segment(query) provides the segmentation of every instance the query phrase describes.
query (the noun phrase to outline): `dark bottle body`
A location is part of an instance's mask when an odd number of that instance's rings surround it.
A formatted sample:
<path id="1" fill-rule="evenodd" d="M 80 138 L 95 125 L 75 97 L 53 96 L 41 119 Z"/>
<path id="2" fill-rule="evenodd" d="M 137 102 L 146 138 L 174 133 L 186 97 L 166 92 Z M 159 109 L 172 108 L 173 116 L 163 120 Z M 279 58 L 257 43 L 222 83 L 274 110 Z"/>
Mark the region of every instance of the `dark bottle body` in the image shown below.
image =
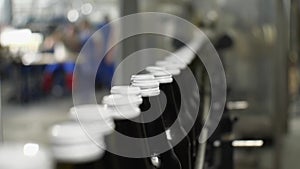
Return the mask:
<path id="1" fill-rule="evenodd" d="M 54 168 L 59 169 L 109 169 L 105 167 L 104 161 L 99 159 L 100 160 L 96 160 L 88 162 L 83 162 L 81 163 L 77 162 L 73 162 L 57 161 L 56 163 L 56 167 Z"/>
<path id="2" fill-rule="evenodd" d="M 200 82 L 202 81 L 198 75 L 196 75 L 200 73 L 194 72 L 192 70 L 193 76 L 194 77 L 196 77 L 197 86 L 191 85 L 189 86 L 191 90 L 184 91 L 189 93 L 185 93 L 185 97 L 181 100 L 180 90 L 178 84 L 175 82 L 172 83 L 173 88 L 177 107 L 184 106 L 184 110 L 187 114 L 186 118 L 185 116 L 180 116 L 186 119 L 182 121 L 188 122 L 190 120 L 189 115 L 192 119 L 191 123 L 195 123 L 194 124 L 192 128 L 188 133 L 189 137 L 190 138 L 192 147 L 191 150 L 193 166 L 195 165 L 195 161 L 196 161 L 199 144 L 198 139 L 200 135 L 202 129 L 203 123 L 203 113 L 204 109 L 203 104 L 203 95 L 204 97 L 203 91 L 203 87 Z M 181 71 L 183 72 L 179 75 L 174 77 L 174 79 L 178 80 L 178 81 L 186 83 L 190 81 L 186 75 L 188 72 L 187 68 Z M 199 104 L 197 105 L 191 103 L 196 103 L 199 102 Z M 199 110 L 197 111 L 195 113 L 195 110 Z M 179 104 L 180 106 L 177 105 Z"/>
<path id="3" fill-rule="evenodd" d="M 166 105 L 166 107 L 162 115 L 162 116 L 164 120 L 165 127 L 167 128 L 167 134 L 168 138 L 173 146 L 174 146 L 174 150 L 180 161 L 183 169 L 190 169 L 192 168 L 191 147 L 191 142 L 187 132 L 185 130 L 182 126 L 181 120 L 178 116 L 179 112 L 179 107 L 176 102 L 174 94 L 174 90 L 172 84 L 173 83 L 166 83 L 160 85 L 160 89 L 164 92 L 167 100 Z M 179 137 L 183 137 L 183 138 L 177 145 L 175 140 L 179 140 L 178 136 Z M 160 98 L 161 100 L 164 98 Z"/>
<path id="4" fill-rule="evenodd" d="M 104 158 L 111 162 L 110 163 L 113 169 L 129 169 L 136 168 L 151 169 L 152 166 L 149 164 L 149 160 L 146 158 L 133 158 L 120 156 L 112 153 L 107 153 Z M 143 132 L 142 125 L 141 123 L 137 123 L 126 119 L 117 119 L 119 120 L 114 120 L 115 122 L 115 130 L 120 133 L 130 137 L 139 138 L 143 138 L 145 137 Z M 113 146 L 113 149 L 118 149 L 118 146 L 123 146 L 122 141 L 122 140 L 117 138 L 114 132 L 111 135 L 107 136 L 106 143 L 107 141 L 108 146 Z M 145 153 L 146 149 L 146 145 L 134 145 L 136 146 L 140 146 L 139 149 Z M 141 117 L 136 117 L 139 118 Z"/>
<path id="5" fill-rule="evenodd" d="M 140 106 L 141 111 L 147 113 L 152 113 L 153 116 L 158 117 L 158 118 L 153 121 L 148 123 L 144 123 L 143 128 L 146 137 L 152 137 L 156 135 L 160 134 L 166 131 L 166 126 L 165 128 L 163 117 L 160 116 L 161 112 L 162 112 L 161 107 L 159 101 L 159 96 L 155 96 L 151 97 L 143 97 L 143 102 Z M 149 159 L 153 167 L 153 168 L 166 169 L 182 169 L 181 164 L 168 139 L 166 135 L 164 135 L 164 137 L 159 142 L 160 144 L 164 144 L 165 146 L 169 146 L 169 150 L 163 153 L 159 153 L 159 150 L 157 150 L 155 145 L 152 145 L 148 143 L 148 150 L 152 156 L 153 157 L 149 158 Z M 146 114 L 142 114 L 143 118 Z M 155 160 L 152 159 L 157 159 Z"/>
<path id="6" fill-rule="evenodd" d="M 176 75 L 178 76 L 174 76 L 174 81 L 171 83 L 172 89 L 174 96 L 175 101 L 175 105 L 179 111 L 184 111 L 183 113 L 178 116 L 181 120 L 183 127 L 188 134 L 188 135 L 190 142 L 191 147 L 190 152 L 191 156 L 192 166 L 194 166 L 195 160 L 196 160 L 198 143 L 198 138 L 200 134 L 201 133 L 197 134 L 198 133 L 196 132 L 200 130 L 195 128 L 201 128 L 201 124 L 202 124 L 200 119 L 201 115 L 199 112 L 195 112 L 194 112 L 195 108 L 191 108 L 191 106 L 187 104 L 189 100 L 186 99 L 196 99 L 194 98 L 193 97 L 193 89 L 195 88 L 191 88 L 190 93 L 186 93 L 186 95 L 181 98 L 180 89 L 177 82 L 175 80 L 177 80 L 186 83 L 186 79 L 180 75 Z M 192 128 L 190 128 L 190 124 L 193 124 Z M 186 96 L 191 97 L 193 98 L 185 98 Z M 184 69 L 182 74 L 185 74 Z M 195 117 L 197 117 L 195 122 Z M 194 114 L 190 114 L 193 113 L 194 113 Z"/>

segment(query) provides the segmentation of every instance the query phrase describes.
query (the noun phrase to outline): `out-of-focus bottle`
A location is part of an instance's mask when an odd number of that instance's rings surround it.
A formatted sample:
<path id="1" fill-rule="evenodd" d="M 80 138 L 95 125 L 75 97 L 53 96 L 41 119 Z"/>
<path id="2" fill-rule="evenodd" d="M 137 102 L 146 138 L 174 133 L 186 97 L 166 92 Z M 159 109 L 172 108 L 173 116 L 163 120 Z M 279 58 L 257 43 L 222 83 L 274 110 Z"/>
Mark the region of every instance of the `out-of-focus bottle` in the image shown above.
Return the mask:
<path id="1" fill-rule="evenodd" d="M 53 160 L 51 156 L 47 150 L 39 145 L 40 144 L 32 143 L 28 143 L 24 144 L 18 143 L 3 143 L 0 147 L 0 168 L 3 169 L 53 169 Z"/>
<path id="2" fill-rule="evenodd" d="M 110 91 L 112 95 L 113 94 L 118 94 L 128 96 L 136 96 L 141 97 L 141 91 L 139 87 L 135 87 L 127 85 L 122 85 L 124 86 L 113 86 Z"/>
<path id="3" fill-rule="evenodd" d="M 163 133 L 163 137 L 160 141 L 160 144 L 169 149 L 165 152 L 161 153 L 156 144 L 148 142 L 148 149 L 151 155 L 150 161 L 154 168 L 165 169 L 173 168 L 171 169 L 182 169 L 181 164 L 165 133 L 168 130 L 165 126 L 163 118 L 161 115 L 163 111 L 159 96 L 160 94 L 159 83 L 152 74 L 140 74 L 138 75 L 133 75 L 131 78 L 132 82 L 132 86 L 140 87 L 142 96 L 143 102 L 140 107 L 142 111 L 143 126 L 146 137 L 149 138 L 157 135 Z M 150 121 L 150 117 L 155 117 L 157 118 Z"/>
<path id="4" fill-rule="evenodd" d="M 101 169 L 105 167 L 102 162 L 101 159 L 105 152 L 104 134 L 109 130 L 103 127 L 107 126 L 100 123 L 91 123 L 83 128 L 78 122 L 63 122 L 65 123 L 58 124 L 52 127 L 51 132 L 51 139 L 52 149 L 53 155 L 56 161 L 56 169 Z"/>
<path id="5" fill-rule="evenodd" d="M 97 123 L 97 125 L 99 129 L 95 128 L 97 130 L 102 131 L 104 138 L 105 142 L 105 146 L 106 148 L 109 144 L 108 140 L 107 142 L 107 137 L 111 134 L 112 134 L 115 128 L 115 124 L 113 120 L 113 113 L 107 106 L 95 104 L 88 104 L 84 105 L 78 105 L 71 108 L 70 111 L 69 116 L 70 114 L 70 119 L 79 123 L 80 123 L 83 129 L 87 128 L 88 129 L 90 124 L 93 123 Z M 103 168 L 108 169 L 106 168 L 112 169 L 114 168 L 114 164 L 118 161 L 114 161 L 111 157 L 112 153 L 108 151 L 105 151 L 105 152 L 102 157 L 103 158 L 98 159 L 99 162 Z M 101 136 L 100 140 L 95 139 L 95 144 L 97 144 L 99 140 L 101 144 L 103 139 Z M 87 134 L 91 132 L 86 130 Z M 102 124 L 103 126 L 100 125 Z"/>

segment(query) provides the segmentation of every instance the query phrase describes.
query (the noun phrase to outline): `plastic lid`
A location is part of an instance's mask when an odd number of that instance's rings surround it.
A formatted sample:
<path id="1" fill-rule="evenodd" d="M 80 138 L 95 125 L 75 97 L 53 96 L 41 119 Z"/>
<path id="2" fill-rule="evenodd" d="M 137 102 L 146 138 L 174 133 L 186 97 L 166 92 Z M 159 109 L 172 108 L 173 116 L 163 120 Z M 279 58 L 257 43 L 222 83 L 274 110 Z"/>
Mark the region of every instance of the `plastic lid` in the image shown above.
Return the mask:
<path id="1" fill-rule="evenodd" d="M 116 94 L 112 94 L 103 97 L 102 103 L 107 105 L 110 106 L 114 106 L 131 105 L 140 105 L 142 102 L 142 98 L 139 97 L 134 95 L 124 95 Z"/>
<path id="2" fill-rule="evenodd" d="M 195 56 L 192 50 L 188 47 L 182 47 L 182 48 L 176 51 L 169 56 L 170 57 L 174 57 L 177 59 L 175 60 L 182 61 L 188 61 L 194 57 Z"/>
<path id="3" fill-rule="evenodd" d="M 114 86 L 112 87 L 110 92 L 113 94 L 131 95 L 140 95 L 141 93 L 141 91 L 139 87 L 127 86 Z"/>
<path id="4" fill-rule="evenodd" d="M 82 123 L 82 126 L 80 123 L 76 122 L 67 122 L 59 124 L 53 126 L 50 133 L 51 137 L 51 141 L 53 144 L 62 145 L 69 145 L 76 144 L 89 143 L 91 142 L 91 138 L 99 140 L 103 139 L 104 136 L 113 131 L 115 126 L 113 120 L 111 119 L 112 120 L 98 121 L 87 123 Z"/>
<path id="5" fill-rule="evenodd" d="M 158 94 L 160 93 L 159 86 L 159 81 L 154 78 L 156 77 L 152 74 L 139 74 L 137 75 L 133 75 L 131 79 L 132 79 L 132 86 L 139 87 L 141 88 L 141 95 L 145 97 L 152 96 L 160 95 Z"/>
<path id="6" fill-rule="evenodd" d="M 133 81 L 132 84 L 132 86 L 139 87 L 141 88 L 141 93 L 143 90 L 144 89 L 155 88 L 159 87 L 159 83 L 158 80 L 154 79 L 152 80 L 137 81 Z"/>
<path id="7" fill-rule="evenodd" d="M 5 143 L 0 146 L 0 168 L 3 169 L 52 169 L 53 163 L 53 161 L 50 155 L 47 150 L 42 147 L 38 144 L 32 143 L 23 144 L 19 143 Z"/>
<path id="8" fill-rule="evenodd" d="M 147 97 L 156 96 L 160 94 L 160 90 L 158 86 L 157 88 L 150 89 L 146 89 L 142 90 L 142 96 Z"/>
<path id="9" fill-rule="evenodd" d="M 173 56 L 169 56 L 165 59 L 166 61 L 178 64 L 180 64 L 181 67 L 186 67 L 187 64 L 190 64 L 193 58 L 189 57 L 176 57 L 179 55 L 171 55 Z M 188 56 L 187 54 L 186 56 Z"/>
<path id="10" fill-rule="evenodd" d="M 141 92 L 141 96 L 146 97 L 152 96 L 156 96 L 160 94 L 160 91 L 159 86 L 150 88 L 148 86 L 143 88 L 142 88 Z M 140 84 L 134 83 L 131 84 L 134 85 L 140 86 Z M 158 81 L 157 83 L 159 84 Z"/>
<path id="11" fill-rule="evenodd" d="M 140 81 L 147 80 L 151 80 L 155 79 L 154 75 L 150 74 L 140 74 L 136 75 L 132 75 L 131 78 L 132 81 Z"/>
<path id="12" fill-rule="evenodd" d="M 126 105 L 124 106 L 112 106 L 111 109 L 113 109 L 114 113 L 112 114 L 114 114 L 114 118 L 117 119 L 131 119 L 139 116 L 141 112 L 140 108 L 136 106 L 132 105 Z"/>
<path id="13" fill-rule="evenodd" d="M 160 83 L 171 83 L 173 81 L 172 76 L 173 75 L 164 68 L 160 67 L 150 66 L 152 67 L 148 67 L 145 69 L 155 76 L 155 79 Z"/>
<path id="14" fill-rule="evenodd" d="M 79 163 L 95 161 L 101 158 L 105 151 L 105 149 L 104 151 L 105 146 L 103 141 L 103 145 L 99 145 L 102 147 L 100 147 L 94 143 L 77 144 L 71 145 L 53 145 L 52 148 L 52 152 L 54 156 L 58 161 L 74 163 Z"/>
<path id="15" fill-rule="evenodd" d="M 167 69 L 168 70 L 171 68 L 185 69 L 187 65 L 186 64 L 182 62 L 178 62 L 164 61 L 157 61 L 156 64 L 157 66 L 161 66 Z"/>
<path id="16" fill-rule="evenodd" d="M 160 67 L 164 67 L 167 72 L 174 76 L 177 75 L 179 75 L 181 71 L 180 70 L 181 65 L 180 67 L 178 64 L 170 62 L 164 61 L 159 61 L 155 64 L 158 64 L 162 66 Z"/>
<path id="17" fill-rule="evenodd" d="M 157 78 L 158 77 L 172 77 L 172 75 L 166 70 L 162 71 L 156 71 L 151 73 L 155 76 L 156 80 Z"/>
<path id="18" fill-rule="evenodd" d="M 187 47 L 183 47 L 175 52 L 174 54 L 173 52 L 173 57 L 176 57 L 178 61 L 178 59 L 179 59 L 183 61 L 186 61 L 186 63 L 190 63 L 191 61 L 195 56 L 195 54 L 192 49 L 189 48 L 193 46 L 188 45 Z"/>
<path id="19" fill-rule="evenodd" d="M 158 83 L 164 84 L 168 83 L 172 83 L 173 80 L 171 76 L 159 76 L 161 77 L 156 77 L 156 79 L 160 82 Z"/>
<path id="20" fill-rule="evenodd" d="M 147 66 L 145 70 L 151 73 L 153 72 L 162 71 L 166 71 L 166 69 L 164 67 L 160 66 L 148 66 L 148 68 Z"/>
<path id="21" fill-rule="evenodd" d="M 94 121 L 105 120 L 112 118 L 111 110 L 107 108 L 107 107 L 103 105 L 93 104 L 88 104 L 86 105 L 81 105 L 75 106 L 70 109 L 70 118 L 73 120 L 79 120 L 82 122 L 86 121 L 86 122 L 90 121 Z"/>
<path id="22" fill-rule="evenodd" d="M 112 95 L 105 96 L 102 101 L 105 104 L 112 110 L 113 117 L 117 119 L 128 119 L 133 118 L 139 116 L 141 111 L 140 110 L 138 106 L 142 103 L 142 99 L 140 96 L 132 95 L 126 95 L 110 94 Z"/>

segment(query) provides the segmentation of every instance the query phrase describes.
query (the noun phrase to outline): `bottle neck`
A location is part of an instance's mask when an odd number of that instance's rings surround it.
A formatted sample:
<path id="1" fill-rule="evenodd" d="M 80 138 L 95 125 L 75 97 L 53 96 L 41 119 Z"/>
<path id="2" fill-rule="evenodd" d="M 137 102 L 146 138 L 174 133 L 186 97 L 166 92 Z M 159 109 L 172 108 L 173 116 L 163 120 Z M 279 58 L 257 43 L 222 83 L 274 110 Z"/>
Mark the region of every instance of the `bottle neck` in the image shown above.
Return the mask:
<path id="1" fill-rule="evenodd" d="M 143 101 L 143 102 L 140 106 L 140 108 L 142 112 L 141 117 L 144 122 L 143 124 L 146 130 L 146 137 L 152 137 L 164 132 L 165 132 L 166 128 L 164 124 L 164 121 L 162 116 L 161 115 L 163 110 L 160 104 L 159 95 L 158 96 L 144 97 L 142 97 Z M 156 117 L 154 120 L 153 117 Z M 148 120 L 151 119 L 153 120 Z"/>

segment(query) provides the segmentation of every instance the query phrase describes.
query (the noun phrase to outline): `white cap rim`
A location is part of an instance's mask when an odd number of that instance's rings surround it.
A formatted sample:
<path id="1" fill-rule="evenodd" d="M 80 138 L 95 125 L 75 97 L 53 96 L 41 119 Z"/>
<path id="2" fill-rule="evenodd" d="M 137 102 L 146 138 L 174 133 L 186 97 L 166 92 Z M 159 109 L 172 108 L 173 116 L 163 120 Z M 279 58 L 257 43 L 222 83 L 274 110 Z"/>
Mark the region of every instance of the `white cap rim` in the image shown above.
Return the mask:
<path id="1" fill-rule="evenodd" d="M 131 95 L 140 95 L 141 91 L 139 87 L 129 86 L 114 86 L 112 87 L 110 92 L 113 94 Z"/>

